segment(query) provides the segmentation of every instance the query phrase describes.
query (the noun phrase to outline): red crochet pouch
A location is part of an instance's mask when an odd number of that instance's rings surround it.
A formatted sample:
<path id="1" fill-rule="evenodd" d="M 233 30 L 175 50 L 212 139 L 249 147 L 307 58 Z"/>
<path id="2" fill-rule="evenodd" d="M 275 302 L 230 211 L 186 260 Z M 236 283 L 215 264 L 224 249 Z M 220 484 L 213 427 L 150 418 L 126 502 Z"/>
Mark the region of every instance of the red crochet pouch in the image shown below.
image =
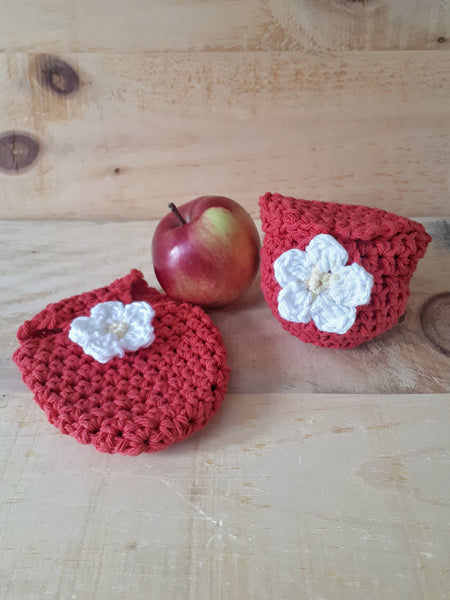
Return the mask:
<path id="1" fill-rule="evenodd" d="M 360 206 L 304 200 L 268 193 L 259 200 L 264 238 L 261 254 L 261 285 L 264 296 L 274 315 L 286 330 L 303 341 L 320 346 L 338 348 L 350 348 L 370 340 L 392 327 L 404 312 L 410 292 L 409 283 L 419 259 L 423 257 L 431 238 L 420 223 L 382 210 Z"/>
<path id="2" fill-rule="evenodd" d="M 226 351 L 217 327 L 200 307 L 176 301 L 149 287 L 138 270 L 134 270 L 128 275 L 115 281 L 111 285 L 72 297 L 50 305 L 19 328 L 17 336 L 21 345 L 12 356 L 36 401 L 46 414 L 49 421 L 65 434 L 75 437 L 79 442 L 94 445 L 99 451 L 132 455 L 160 450 L 191 435 L 204 427 L 219 408 L 226 391 L 230 372 L 226 362 Z"/>

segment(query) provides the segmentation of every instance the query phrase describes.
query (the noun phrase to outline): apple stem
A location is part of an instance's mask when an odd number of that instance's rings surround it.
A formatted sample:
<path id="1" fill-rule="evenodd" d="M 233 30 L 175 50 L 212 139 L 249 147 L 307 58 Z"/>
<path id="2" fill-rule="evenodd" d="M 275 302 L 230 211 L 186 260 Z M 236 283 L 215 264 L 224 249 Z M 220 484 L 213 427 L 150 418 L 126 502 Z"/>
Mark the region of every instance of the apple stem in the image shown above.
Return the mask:
<path id="1" fill-rule="evenodd" d="M 182 225 L 186 224 L 186 220 L 183 217 L 174 203 L 169 203 L 168 207 L 177 217 L 181 223 Z"/>

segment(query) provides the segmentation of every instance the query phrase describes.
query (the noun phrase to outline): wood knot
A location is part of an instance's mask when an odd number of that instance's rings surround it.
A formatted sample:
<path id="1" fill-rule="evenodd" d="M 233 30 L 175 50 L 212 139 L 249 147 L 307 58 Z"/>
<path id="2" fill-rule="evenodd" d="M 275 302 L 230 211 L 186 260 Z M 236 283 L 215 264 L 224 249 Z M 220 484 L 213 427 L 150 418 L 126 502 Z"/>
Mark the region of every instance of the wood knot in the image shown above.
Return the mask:
<path id="1" fill-rule="evenodd" d="M 80 82 L 79 76 L 73 67 L 66 62 L 56 57 L 49 55 L 43 55 L 38 62 L 39 80 L 42 86 L 50 89 L 59 96 L 66 96 L 73 93 L 79 88 Z"/>
<path id="2" fill-rule="evenodd" d="M 436 295 L 428 299 L 423 306 L 420 313 L 420 322 L 425 335 L 439 350 L 445 354 L 450 356 L 450 292 L 444 292 L 444 293 Z"/>
<path id="3" fill-rule="evenodd" d="M 29 134 L 14 132 L 9 132 L 0 135 L 0 169 L 10 172 L 17 172 L 22 170 L 31 165 L 38 156 L 40 148 L 39 143 Z"/>

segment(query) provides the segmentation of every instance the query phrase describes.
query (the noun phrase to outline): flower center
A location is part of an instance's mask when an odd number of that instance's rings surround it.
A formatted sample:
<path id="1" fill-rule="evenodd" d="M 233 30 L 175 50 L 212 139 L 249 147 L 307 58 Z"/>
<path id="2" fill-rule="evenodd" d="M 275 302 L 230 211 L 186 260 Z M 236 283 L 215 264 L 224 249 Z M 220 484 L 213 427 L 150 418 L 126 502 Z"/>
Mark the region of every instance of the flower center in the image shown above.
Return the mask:
<path id="1" fill-rule="evenodd" d="M 129 324 L 125 321 L 117 321 L 108 324 L 107 329 L 108 332 L 113 334 L 117 336 L 118 339 L 121 339 L 126 334 L 129 329 Z"/>
<path id="2" fill-rule="evenodd" d="M 338 275 L 329 272 L 325 273 L 321 271 L 317 266 L 314 266 L 310 277 L 305 283 L 309 291 L 315 296 L 323 293 L 329 288 L 331 281 L 339 279 Z"/>

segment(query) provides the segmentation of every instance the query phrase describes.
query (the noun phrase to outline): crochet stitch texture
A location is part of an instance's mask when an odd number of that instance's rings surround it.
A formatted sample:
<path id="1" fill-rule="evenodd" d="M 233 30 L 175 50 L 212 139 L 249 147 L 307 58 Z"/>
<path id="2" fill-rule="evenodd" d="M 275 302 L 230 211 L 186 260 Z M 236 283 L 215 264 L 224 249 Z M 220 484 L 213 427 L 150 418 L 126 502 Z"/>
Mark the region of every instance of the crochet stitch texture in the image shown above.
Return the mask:
<path id="1" fill-rule="evenodd" d="M 20 345 L 12 357 L 22 373 L 23 380 L 34 394 L 35 400 L 45 412 L 49 421 L 65 434 L 69 434 L 84 444 L 92 444 L 101 452 L 133 455 L 160 450 L 191 435 L 204 427 L 219 408 L 227 389 L 230 371 L 226 363 L 226 351 L 219 331 L 210 318 L 200 307 L 176 301 L 148 286 L 140 272 L 134 269 L 129 275 L 115 281 L 111 285 L 72 297 L 50 305 L 20 327 L 17 334 Z M 82 348 L 67 337 L 71 323 L 76 317 L 89 315 L 91 308 L 99 303 L 113 300 L 126 304 L 137 301 L 147 301 L 156 311 L 152 321 L 156 338 L 149 347 L 126 353 L 103 364 L 83 352 Z"/>
<path id="2" fill-rule="evenodd" d="M 259 201 L 263 231 L 265 235 L 261 252 L 261 286 L 265 299 L 274 315 L 288 332 L 305 342 L 325 347 L 338 348 L 351 348 L 374 338 L 392 327 L 404 312 L 410 294 L 409 283 L 419 259 L 423 257 L 431 238 L 420 223 L 380 209 L 359 206 L 297 199 L 267 192 Z M 321 233 L 333 236 L 347 251 L 350 263 L 357 263 L 373 276 L 373 286 L 369 303 L 358 307 L 354 324 L 346 333 L 342 334 L 320 331 L 312 321 L 305 323 L 289 322 L 281 317 L 278 310 L 278 295 L 281 288 L 274 276 L 274 261 L 285 252 L 293 248 L 304 250 L 312 239 Z"/>

